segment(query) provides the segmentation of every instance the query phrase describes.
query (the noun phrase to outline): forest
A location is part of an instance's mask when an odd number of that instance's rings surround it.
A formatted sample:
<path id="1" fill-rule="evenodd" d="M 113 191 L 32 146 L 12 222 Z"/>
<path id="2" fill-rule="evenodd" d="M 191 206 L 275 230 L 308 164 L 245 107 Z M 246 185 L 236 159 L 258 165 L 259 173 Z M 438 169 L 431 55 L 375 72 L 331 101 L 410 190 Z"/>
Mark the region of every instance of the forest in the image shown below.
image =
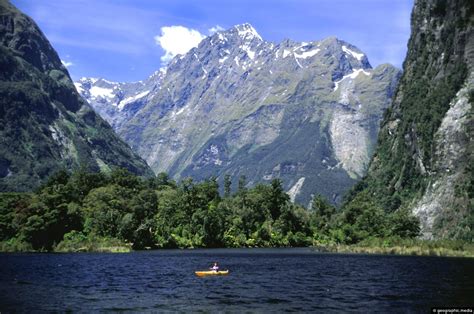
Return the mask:
<path id="1" fill-rule="evenodd" d="M 163 173 L 151 178 L 143 178 L 132 174 L 126 170 L 118 168 L 108 173 L 88 172 L 83 169 L 72 172 L 62 170 L 50 177 L 48 181 L 33 193 L 0 193 L 0 251 L 97 251 L 104 247 L 128 247 L 133 250 L 166 248 L 269 247 L 284 247 L 353 244 L 375 239 L 411 239 L 419 235 L 419 220 L 404 209 L 388 213 L 374 204 L 368 194 L 360 193 L 341 210 L 336 208 L 320 196 L 314 198 L 309 209 L 291 202 L 279 179 L 275 179 L 269 184 L 258 184 L 249 188 L 244 176 L 239 178 L 237 191 L 231 191 L 232 182 L 229 174 L 225 178 L 221 194 L 216 177 L 198 183 L 189 178 L 176 182 Z"/>

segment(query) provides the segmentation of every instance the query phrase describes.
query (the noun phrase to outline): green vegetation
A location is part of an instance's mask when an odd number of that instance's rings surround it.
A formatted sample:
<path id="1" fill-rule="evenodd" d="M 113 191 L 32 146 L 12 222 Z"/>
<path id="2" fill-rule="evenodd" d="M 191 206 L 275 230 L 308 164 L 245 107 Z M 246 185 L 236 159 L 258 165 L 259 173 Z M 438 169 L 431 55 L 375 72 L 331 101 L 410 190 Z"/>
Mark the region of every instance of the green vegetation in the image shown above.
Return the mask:
<path id="1" fill-rule="evenodd" d="M 371 238 L 366 239 L 355 245 L 330 245 L 315 247 L 315 250 L 326 252 L 352 253 L 375 254 L 415 255 L 420 256 L 424 255 L 435 256 L 470 257 L 474 257 L 474 245 L 458 240 L 434 240 L 406 239 L 397 237 L 385 238 Z"/>
<path id="2" fill-rule="evenodd" d="M 122 240 L 114 238 L 100 237 L 93 234 L 86 235 L 81 232 L 74 230 L 64 235 L 64 239 L 53 249 L 57 252 L 99 252 L 118 253 L 131 252 L 131 245 L 122 241 Z"/>
<path id="3" fill-rule="evenodd" d="M 81 170 L 70 173 L 63 170 L 58 172 L 34 193 L 0 193 L 0 250 L 5 251 L 46 251 L 71 252 L 88 251 L 125 252 L 131 249 L 167 248 L 226 247 L 273 247 L 354 244 L 370 237 L 396 237 L 407 239 L 415 237 L 419 233 L 418 221 L 407 212 L 401 211 L 387 215 L 375 205 L 367 206 L 367 200 L 362 199 L 359 207 L 355 202 L 341 214 L 321 196 L 315 198 L 309 210 L 290 202 L 280 180 L 275 179 L 268 185 L 259 184 L 252 188 L 246 188 L 245 176 L 240 178 L 237 192 L 230 194 L 230 176 L 226 179 L 224 196 L 219 195 L 219 185 L 214 177 L 198 183 L 189 178 L 182 180 L 179 184 L 173 181 L 165 174 L 146 179 L 134 175 L 123 169 L 116 169 L 108 173 L 92 173 Z"/>
<path id="4" fill-rule="evenodd" d="M 25 192 L 38 188 L 48 177 L 62 168 L 75 169 L 82 165 L 90 171 L 97 171 L 101 168 L 116 166 L 124 167 L 137 174 L 152 176 L 153 172 L 140 157 L 131 151 L 128 145 L 118 138 L 110 126 L 95 113 L 77 93 L 74 85 L 60 59 L 36 24 L 7 1 L 0 1 L 0 29 L 0 69 L 0 157 L 0 192 L 12 191 Z"/>
<path id="5" fill-rule="evenodd" d="M 238 181 L 238 190 L 232 194 L 230 190 L 231 178 L 226 176 L 224 194 L 220 195 L 218 182 L 214 177 L 198 183 L 189 178 L 177 183 L 163 173 L 154 178 L 137 177 L 126 170 L 118 168 L 106 173 L 90 173 L 83 169 L 70 173 L 63 170 L 50 177 L 46 183 L 33 193 L 0 193 L 0 251 L 15 252 L 40 251 L 73 252 L 128 252 L 132 249 L 222 247 L 271 247 L 314 246 L 317 250 L 343 252 L 453 256 L 474 256 L 474 247 L 465 242 L 455 241 L 424 241 L 415 239 L 419 234 L 419 221 L 405 209 L 387 213 L 374 203 L 366 192 L 359 193 L 341 212 L 321 196 L 315 197 L 309 209 L 290 202 L 280 180 L 276 179 L 267 185 L 259 184 L 252 188 L 246 188 L 246 179 L 243 175 Z"/>
<path id="6" fill-rule="evenodd" d="M 387 109 L 379 136 L 377 149 L 366 177 L 349 192 L 347 206 L 351 207 L 351 202 L 361 202 L 356 199 L 359 192 L 366 193 L 371 196 L 369 200 L 389 212 L 410 207 L 424 195 L 428 186 L 445 171 L 443 163 L 439 156 L 442 148 L 437 142 L 436 134 L 457 93 L 464 85 L 469 73 L 469 65 L 466 60 L 466 38 L 473 8 L 472 1 L 438 1 L 420 1 L 412 16 L 412 34 L 408 44 L 408 53 L 404 65 L 404 72 L 393 101 L 393 107 Z M 474 241 L 474 229 L 472 209 L 472 190 L 473 172 L 468 168 L 472 163 L 472 154 L 468 153 L 462 162 L 457 162 L 455 171 L 459 172 L 456 184 L 455 200 L 436 218 L 433 233 L 435 237 L 460 239 L 469 242 Z M 466 146 L 472 136 L 472 128 L 465 131 Z M 461 141 L 462 135 L 450 140 L 456 143 Z"/>

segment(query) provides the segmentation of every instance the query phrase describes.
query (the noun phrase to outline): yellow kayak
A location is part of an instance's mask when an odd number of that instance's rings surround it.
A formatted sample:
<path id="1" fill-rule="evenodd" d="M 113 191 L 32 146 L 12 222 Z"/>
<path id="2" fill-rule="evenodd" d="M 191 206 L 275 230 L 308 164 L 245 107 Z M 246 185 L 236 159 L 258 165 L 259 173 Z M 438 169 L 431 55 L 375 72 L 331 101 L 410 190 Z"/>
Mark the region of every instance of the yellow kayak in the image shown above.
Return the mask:
<path id="1" fill-rule="evenodd" d="M 208 276 L 219 275 L 228 275 L 229 271 L 230 270 L 220 271 L 214 271 L 210 270 L 208 271 L 195 271 L 195 274 L 200 277 Z"/>

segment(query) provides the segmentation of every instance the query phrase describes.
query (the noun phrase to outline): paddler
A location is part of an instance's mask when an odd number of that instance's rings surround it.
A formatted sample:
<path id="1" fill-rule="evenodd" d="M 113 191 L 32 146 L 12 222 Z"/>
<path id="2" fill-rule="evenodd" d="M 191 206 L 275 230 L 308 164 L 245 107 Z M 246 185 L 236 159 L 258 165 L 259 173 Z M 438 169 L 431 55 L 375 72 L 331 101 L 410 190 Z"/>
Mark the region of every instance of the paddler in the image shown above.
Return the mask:
<path id="1" fill-rule="evenodd" d="M 218 272 L 219 268 L 217 261 L 216 263 L 215 261 L 213 265 L 210 269 L 213 271 Z"/>

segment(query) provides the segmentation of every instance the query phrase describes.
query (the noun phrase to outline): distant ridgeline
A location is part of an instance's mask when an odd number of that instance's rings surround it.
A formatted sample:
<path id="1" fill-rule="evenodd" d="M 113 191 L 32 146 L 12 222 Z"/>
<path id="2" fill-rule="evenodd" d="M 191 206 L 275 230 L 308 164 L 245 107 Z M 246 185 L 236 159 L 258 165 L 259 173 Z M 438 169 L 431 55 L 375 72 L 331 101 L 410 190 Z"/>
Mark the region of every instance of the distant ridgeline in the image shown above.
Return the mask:
<path id="1" fill-rule="evenodd" d="M 190 176 L 199 181 L 216 174 L 221 184 L 228 173 L 236 181 L 242 175 L 246 176 L 250 186 L 260 182 L 267 183 L 276 178 L 280 178 L 293 199 L 302 204 L 309 204 L 313 194 L 322 194 L 333 203 L 339 203 L 347 190 L 364 175 L 373 152 L 382 115 L 389 104 L 401 71 L 386 63 L 372 69 L 366 55 L 356 47 L 334 37 L 312 42 L 296 42 L 289 40 L 276 44 L 263 40 L 250 24 L 242 24 L 206 37 L 199 45 L 184 55 L 176 56 L 165 69 L 158 71 L 146 80 L 132 83 L 118 83 L 96 78 L 83 78 L 74 83 L 79 92 L 114 128 L 149 165 L 156 173 L 167 172 L 176 180 Z"/>
<path id="2" fill-rule="evenodd" d="M 407 208 L 420 218 L 424 237 L 465 239 L 472 242 L 474 238 L 474 141 L 472 105 L 474 101 L 474 2 L 469 0 L 417 0 L 412 15 L 412 31 L 402 77 L 392 106 L 385 115 L 379 135 L 378 146 L 366 177 L 352 191 L 346 208 L 375 206 L 391 212 Z"/>
<path id="3" fill-rule="evenodd" d="M 93 111 L 77 92 L 69 75 L 58 56 L 36 24 L 5 0 L 0 0 L 0 187 L 0 191 L 28 191 L 39 186 L 50 175 L 63 168 L 72 169 L 84 165 L 87 169 L 97 171 L 101 170 L 108 171 L 114 166 L 124 167 L 137 174 L 144 175 L 153 175 L 152 171 L 142 159 L 132 152 L 126 143 L 119 139 L 109 125 Z"/>

